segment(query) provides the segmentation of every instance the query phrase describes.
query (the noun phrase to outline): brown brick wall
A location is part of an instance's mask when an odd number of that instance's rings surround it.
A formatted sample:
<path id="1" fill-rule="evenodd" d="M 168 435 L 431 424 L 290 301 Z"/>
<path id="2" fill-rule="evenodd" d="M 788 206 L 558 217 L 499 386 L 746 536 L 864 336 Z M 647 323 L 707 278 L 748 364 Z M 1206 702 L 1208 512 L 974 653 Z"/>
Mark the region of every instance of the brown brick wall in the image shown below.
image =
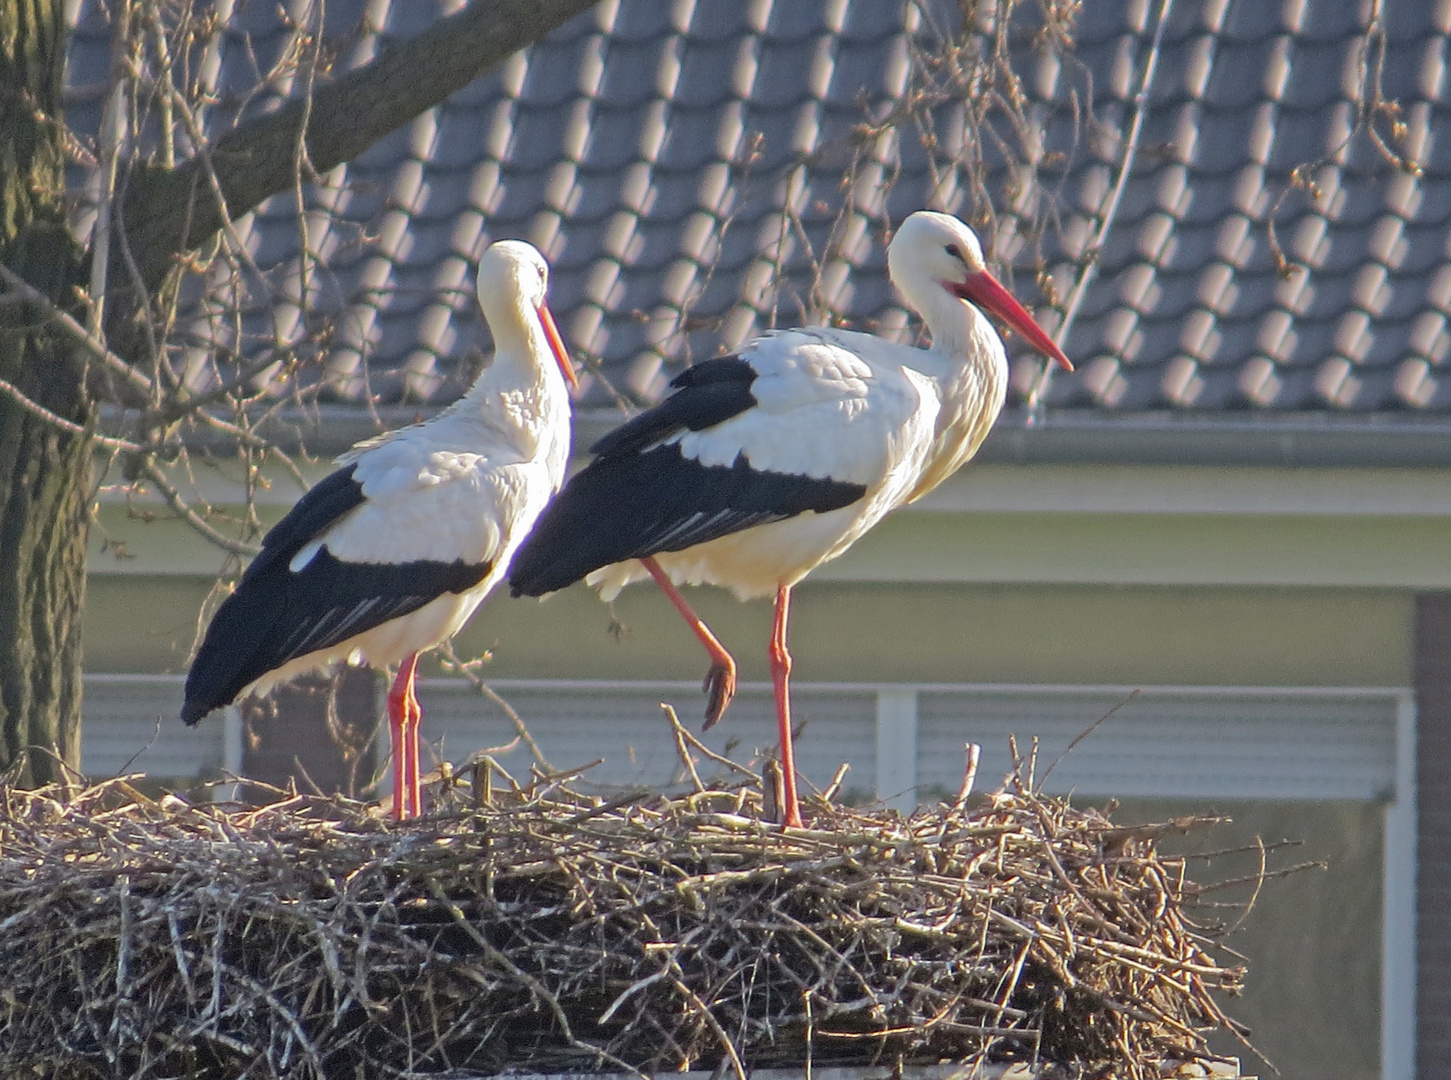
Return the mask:
<path id="1" fill-rule="evenodd" d="M 1428 593 L 1417 597 L 1415 684 L 1418 718 L 1417 759 L 1418 776 L 1417 993 L 1417 1080 L 1451 1080 L 1451 593 Z"/>
<path id="2" fill-rule="evenodd" d="M 250 700 L 242 705 L 244 732 L 242 771 L 244 776 L 284 789 L 295 783 L 298 791 L 358 795 L 371 778 L 374 758 L 371 737 L 377 726 L 379 714 L 376 673 L 366 668 L 343 668 L 334 677 L 312 676 L 274 690 L 265 700 Z M 337 738 L 328 723 L 329 692 L 336 682 Z M 248 797 L 262 802 L 275 797 L 261 789 L 248 789 Z"/>

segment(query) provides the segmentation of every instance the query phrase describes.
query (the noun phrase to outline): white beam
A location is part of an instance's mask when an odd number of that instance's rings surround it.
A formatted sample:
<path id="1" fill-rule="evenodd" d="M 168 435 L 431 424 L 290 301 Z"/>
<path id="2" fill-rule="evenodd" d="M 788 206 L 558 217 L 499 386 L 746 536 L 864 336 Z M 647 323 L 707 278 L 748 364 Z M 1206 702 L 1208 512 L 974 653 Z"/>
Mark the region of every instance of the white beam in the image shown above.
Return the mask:
<path id="1" fill-rule="evenodd" d="M 223 770 L 228 776 L 243 777 L 244 735 L 244 723 L 240 708 L 234 704 L 226 707 L 223 714 Z M 225 801 L 240 799 L 242 785 L 233 783 L 216 789 L 216 798 Z"/>
<path id="2" fill-rule="evenodd" d="M 1384 852 L 1382 992 L 1382 1080 L 1413 1080 L 1415 1073 L 1416 1026 L 1416 895 L 1417 849 L 1416 708 L 1413 696 L 1409 692 L 1398 695 L 1396 741 L 1396 776 L 1394 796 L 1385 813 Z"/>
<path id="3" fill-rule="evenodd" d="M 885 806 L 910 814 L 917 804 L 917 693 L 912 688 L 882 688 L 876 694 L 876 796 Z"/>

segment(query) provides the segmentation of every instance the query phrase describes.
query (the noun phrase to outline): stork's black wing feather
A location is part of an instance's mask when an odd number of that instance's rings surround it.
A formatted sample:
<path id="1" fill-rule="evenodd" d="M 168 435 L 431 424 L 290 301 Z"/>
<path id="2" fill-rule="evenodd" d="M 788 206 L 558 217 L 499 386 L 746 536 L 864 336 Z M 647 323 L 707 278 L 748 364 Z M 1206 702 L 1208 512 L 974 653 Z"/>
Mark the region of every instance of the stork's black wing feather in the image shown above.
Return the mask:
<path id="1" fill-rule="evenodd" d="M 354 479 L 355 462 L 333 472 L 308 490 L 296 504 L 265 535 L 262 542 L 263 553 L 270 555 L 272 559 L 290 559 L 302 547 L 365 501 L 362 485 Z M 257 570 L 261 555 L 249 568 L 249 572 Z"/>
<path id="2" fill-rule="evenodd" d="M 543 514 L 511 565 L 510 582 L 512 594 L 537 596 L 563 588 L 602 566 L 664 552 L 679 551 L 747 528 L 789 518 L 807 511 L 825 512 L 851 504 L 865 495 L 865 485 L 752 469 L 742 455 L 730 466 L 708 466 L 684 455 L 674 442 L 639 453 L 616 452 L 597 459 L 572 479 Z"/>
<path id="3" fill-rule="evenodd" d="M 596 442 L 589 450 L 599 458 L 608 458 L 640 452 L 681 430 L 700 431 L 720 423 L 758 404 L 750 389 L 758 374 L 748 362 L 738 356 L 730 355 L 703 361 L 688 368 L 671 381 L 672 393 L 657 405 L 626 422 Z"/>
<path id="4" fill-rule="evenodd" d="M 324 547 L 296 572 L 289 565 L 296 553 L 365 499 L 348 466 L 315 485 L 264 538 L 262 551 L 247 569 L 236 591 L 219 606 L 188 674 L 182 719 L 192 725 L 212 710 L 229 703 L 251 682 L 293 659 L 334 646 L 390 620 L 412 612 L 447 592 L 461 593 L 485 578 L 491 565 L 421 560 L 397 564 L 340 561 Z"/>

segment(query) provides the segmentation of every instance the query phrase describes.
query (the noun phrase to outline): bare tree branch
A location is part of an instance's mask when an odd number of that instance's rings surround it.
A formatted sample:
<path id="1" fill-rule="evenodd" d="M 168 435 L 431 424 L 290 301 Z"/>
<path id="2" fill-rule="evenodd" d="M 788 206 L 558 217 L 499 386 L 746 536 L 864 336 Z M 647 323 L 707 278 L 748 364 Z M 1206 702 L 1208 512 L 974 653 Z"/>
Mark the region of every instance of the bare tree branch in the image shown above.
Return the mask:
<path id="1" fill-rule="evenodd" d="M 82 346 L 94 357 L 100 360 L 108 372 L 118 376 L 135 391 L 149 400 L 152 390 L 151 380 L 109 350 L 104 343 L 94 337 L 72 316 L 58 307 L 47 297 L 6 266 L 0 263 L 0 280 L 13 295 L 36 307 L 57 324 L 78 344 Z"/>
<path id="2" fill-rule="evenodd" d="M 1084 297 L 1098 270 L 1100 254 L 1117 219 L 1120 204 L 1139 154 L 1141 136 L 1162 48 L 1163 38 L 1171 15 L 1173 0 L 1160 0 L 1151 44 L 1143 66 L 1139 89 L 1133 100 L 1132 120 L 1125 138 L 1117 180 L 1101 210 L 1098 226 L 1084 251 L 1084 260 L 1071 290 L 1063 305 L 1063 312 L 1053 340 L 1061 346 L 1066 344 Z M 1028 406 L 1033 414 L 1040 414 L 1044 397 L 1052 381 L 1055 365 L 1045 361 L 1029 395 Z"/>
<path id="3" fill-rule="evenodd" d="M 90 432 L 83 426 L 60 416 L 31 399 L 16 387 L 7 381 L 0 379 L 0 391 L 8 395 L 27 411 L 54 426 L 75 435 L 89 435 L 96 443 L 114 450 L 133 452 L 143 452 L 145 448 L 134 442 L 105 436 Z"/>
<path id="4" fill-rule="evenodd" d="M 253 556 L 260 550 L 259 546 L 238 541 L 218 531 L 189 504 L 179 490 L 155 464 L 149 457 L 140 464 L 139 476 L 152 483 L 174 512 L 213 543 L 227 552 L 247 557 Z"/>

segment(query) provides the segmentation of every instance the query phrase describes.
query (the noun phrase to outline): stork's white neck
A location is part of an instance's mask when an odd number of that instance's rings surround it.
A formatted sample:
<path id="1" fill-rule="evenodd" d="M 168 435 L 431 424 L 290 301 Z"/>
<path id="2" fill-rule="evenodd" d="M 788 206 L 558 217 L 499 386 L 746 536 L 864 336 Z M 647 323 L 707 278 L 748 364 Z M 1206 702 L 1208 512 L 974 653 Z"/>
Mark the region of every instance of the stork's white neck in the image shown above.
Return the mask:
<path id="1" fill-rule="evenodd" d="M 565 382 L 545 334 L 539 314 L 518 294 L 511 297 L 481 297 L 481 306 L 495 344 L 493 360 L 481 373 L 466 397 L 473 399 L 539 386 L 553 399 L 567 404 L 568 396 Z"/>
<path id="2" fill-rule="evenodd" d="M 481 305 L 495 343 L 493 358 L 464 396 L 446 411 L 460 423 L 483 427 L 494 433 L 493 442 L 514 446 L 522 461 L 544 455 L 561 479 L 568 452 L 569 395 L 565 381 L 548 343 L 538 315 L 523 298 L 518 296 L 481 298 Z"/>
<path id="3" fill-rule="evenodd" d="M 1005 386 L 1007 377 L 1006 357 L 1001 339 L 988 317 L 977 307 L 949 292 L 940 282 L 916 273 L 899 271 L 898 286 L 910 306 L 922 316 L 932 340 L 929 354 L 941 359 L 944 369 L 938 376 L 952 380 L 955 375 L 974 372 L 978 381 Z"/>
<path id="4" fill-rule="evenodd" d="M 924 352 L 924 365 L 937 382 L 939 401 L 935 436 L 927 464 L 911 499 L 924 495 L 974 455 L 1004 405 L 1008 380 L 1008 366 L 1003 342 L 988 317 L 974 305 L 948 292 L 940 283 L 933 281 L 917 289 L 899 286 L 910 304 L 921 314 L 932 338 L 932 347 Z"/>
<path id="5" fill-rule="evenodd" d="M 949 293 L 941 285 L 935 284 L 919 309 L 932 337 L 932 351 L 957 362 L 977 363 L 981 359 L 991 359 L 993 353 L 1000 357 L 1002 353 L 1001 342 L 987 317 L 975 306 Z"/>

